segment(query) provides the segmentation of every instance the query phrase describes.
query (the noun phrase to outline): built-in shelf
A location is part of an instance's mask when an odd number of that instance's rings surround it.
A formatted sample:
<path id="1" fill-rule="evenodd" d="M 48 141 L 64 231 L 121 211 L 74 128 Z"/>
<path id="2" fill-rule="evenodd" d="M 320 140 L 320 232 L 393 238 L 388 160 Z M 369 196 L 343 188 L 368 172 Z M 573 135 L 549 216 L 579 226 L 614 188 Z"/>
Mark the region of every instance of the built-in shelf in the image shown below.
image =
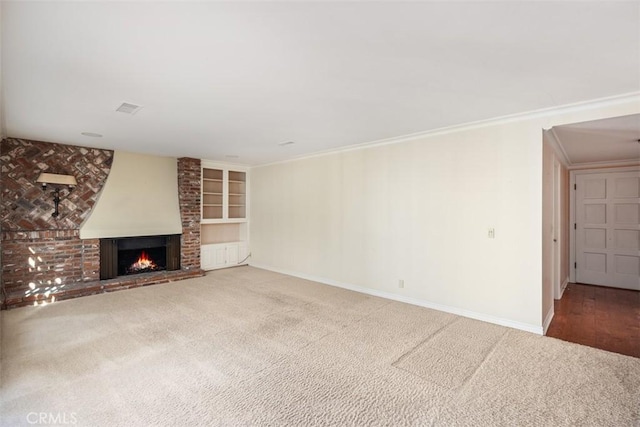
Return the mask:
<path id="1" fill-rule="evenodd" d="M 247 171 L 231 170 L 222 165 L 210 166 L 203 162 L 202 177 L 202 207 L 201 230 L 201 264 L 203 269 L 208 270 L 233 266 L 245 263 L 248 251 L 247 191 Z"/>
<path id="2" fill-rule="evenodd" d="M 228 205 L 229 203 L 228 212 L 228 218 L 246 218 L 246 172 L 240 171 L 229 171 L 228 173 Z"/>
<path id="3" fill-rule="evenodd" d="M 202 175 L 202 219 L 223 219 L 223 199 L 224 193 L 223 185 L 224 171 L 221 169 L 203 168 Z"/>

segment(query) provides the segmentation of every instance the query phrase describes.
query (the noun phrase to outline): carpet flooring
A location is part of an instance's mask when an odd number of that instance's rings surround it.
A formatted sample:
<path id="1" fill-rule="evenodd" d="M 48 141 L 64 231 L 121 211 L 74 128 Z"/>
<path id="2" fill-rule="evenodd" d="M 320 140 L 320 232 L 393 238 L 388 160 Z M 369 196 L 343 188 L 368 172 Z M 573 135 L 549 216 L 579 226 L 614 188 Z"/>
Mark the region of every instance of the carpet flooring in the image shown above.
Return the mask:
<path id="1" fill-rule="evenodd" d="M 578 345 L 440 312 L 345 290 L 250 267 L 242 267 L 210 272 L 205 277 L 64 301 L 44 306 L 20 308 L 2 312 L 0 415 L 1 425 L 48 424 L 94 426 L 189 426 L 193 425 L 250 426 L 407 426 L 640 426 L 640 359 Z"/>

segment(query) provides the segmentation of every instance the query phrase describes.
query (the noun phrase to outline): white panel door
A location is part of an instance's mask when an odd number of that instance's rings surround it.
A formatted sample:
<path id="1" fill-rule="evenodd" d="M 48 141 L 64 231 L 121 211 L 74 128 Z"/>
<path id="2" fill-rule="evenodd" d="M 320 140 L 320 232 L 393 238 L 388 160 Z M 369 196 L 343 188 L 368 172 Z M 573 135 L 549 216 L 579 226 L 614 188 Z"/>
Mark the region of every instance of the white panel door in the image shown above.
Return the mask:
<path id="1" fill-rule="evenodd" d="M 584 174 L 576 175 L 576 281 L 581 283 L 640 290 L 640 170 L 630 172 L 613 172 L 597 174 Z"/>

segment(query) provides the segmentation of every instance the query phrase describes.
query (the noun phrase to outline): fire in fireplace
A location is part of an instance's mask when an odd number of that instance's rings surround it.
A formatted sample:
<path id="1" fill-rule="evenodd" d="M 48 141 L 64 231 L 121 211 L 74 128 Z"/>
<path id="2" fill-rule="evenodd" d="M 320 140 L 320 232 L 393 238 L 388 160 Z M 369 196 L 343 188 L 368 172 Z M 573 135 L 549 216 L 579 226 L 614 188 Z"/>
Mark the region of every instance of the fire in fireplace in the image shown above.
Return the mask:
<path id="1" fill-rule="evenodd" d="M 101 239 L 100 256 L 101 263 L 100 268 L 100 279 L 108 279 L 126 275 L 152 272 L 166 270 L 176 270 L 180 268 L 180 235 L 166 235 L 160 236 L 131 237 L 112 239 Z"/>
<path id="2" fill-rule="evenodd" d="M 156 271 L 162 269 L 159 265 L 154 262 L 147 254 L 145 251 L 141 251 L 141 253 L 137 260 L 127 268 L 127 274 L 143 273 L 141 272 Z"/>
<path id="3" fill-rule="evenodd" d="M 164 270 L 164 266 L 157 263 L 148 255 L 146 251 L 142 250 L 139 256 L 135 262 L 125 268 L 126 274 L 133 274 Z"/>

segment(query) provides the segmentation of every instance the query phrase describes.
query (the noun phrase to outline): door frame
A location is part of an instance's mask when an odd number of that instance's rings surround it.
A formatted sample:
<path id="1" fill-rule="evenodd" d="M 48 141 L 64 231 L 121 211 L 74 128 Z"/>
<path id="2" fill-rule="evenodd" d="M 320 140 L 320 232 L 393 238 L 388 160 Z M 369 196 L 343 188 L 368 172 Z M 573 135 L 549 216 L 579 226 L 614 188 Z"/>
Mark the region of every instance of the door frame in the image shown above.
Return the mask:
<path id="1" fill-rule="evenodd" d="M 621 167 L 609 167 L 586 169 L 578 169 L 570 170 L 570 192 L 569 214 L 570 218 L 569 223 L 570 236 L 569 267 L 569 281 L 572 283 L 576 283 L 576 270 L 574 266 L 576 262 L 576 231 L 574 225 L 576 221 L 576 175 L 619 172 L 640 172 L 640 166 L 625 166 Z"/>
<path id="2" fill-rule="evenodd" d="M 563 291 L 563 278 L 561 277 L 562 267 L 562 256 L 563 240 L 561 235 L 562 227 L 562 220 L 561 215 L 562 205 L 561 198 L 562 192 L 561 165 L 558 159 L 554 157 L 553 168 L 553 212 L 552 225 L 553 229 L 552 238 L 552 257 L 551 268 L 552 272 L 551 276 L 554 299 L 558 300 L 561 299 Z"/>

